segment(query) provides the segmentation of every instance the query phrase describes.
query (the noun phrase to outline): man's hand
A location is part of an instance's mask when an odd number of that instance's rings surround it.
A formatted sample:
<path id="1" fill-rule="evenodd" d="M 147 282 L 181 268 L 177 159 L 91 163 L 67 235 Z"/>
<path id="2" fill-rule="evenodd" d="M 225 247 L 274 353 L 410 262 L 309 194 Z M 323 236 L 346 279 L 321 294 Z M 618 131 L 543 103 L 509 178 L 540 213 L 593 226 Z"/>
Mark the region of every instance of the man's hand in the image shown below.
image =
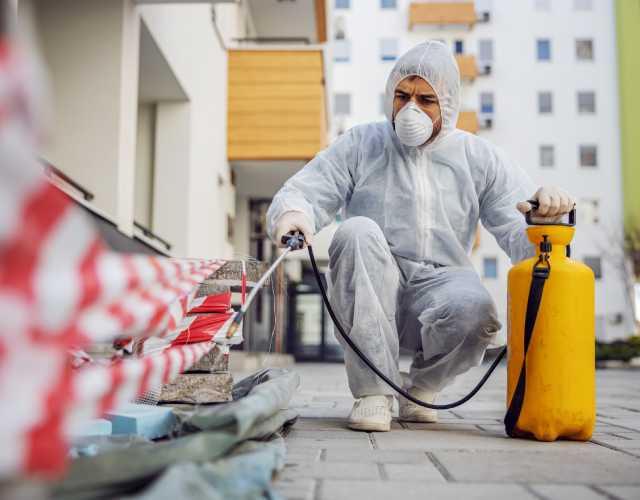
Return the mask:
<path id="1" fill-rule="evenodd" d="M 282 241 L 282 237 L 290 232 L 299 231 L 304 235 L 305 241 L 304 248 L 312 244 L 313 233 L 312 224 L 304 213 L 299 211 L 289 211 L 282 214 L 276 223 L 276 243 L 278 247 L 283 248 L 286 246 Z"/>
<path id="2" fill-rule="evenodd" d="M 554 186 L 546 186 L 538 189 L 531 199 L 538 200 L 539 206 L 532 215 L 542 218 L 546 221 L 557 222 L 565 214 L 569 213 L 575 206 L 575 200 L 566 192 Z M 532 210 L 532 205 L 525 201 L 517 203 L 517 209 L 524 214 Z"/>

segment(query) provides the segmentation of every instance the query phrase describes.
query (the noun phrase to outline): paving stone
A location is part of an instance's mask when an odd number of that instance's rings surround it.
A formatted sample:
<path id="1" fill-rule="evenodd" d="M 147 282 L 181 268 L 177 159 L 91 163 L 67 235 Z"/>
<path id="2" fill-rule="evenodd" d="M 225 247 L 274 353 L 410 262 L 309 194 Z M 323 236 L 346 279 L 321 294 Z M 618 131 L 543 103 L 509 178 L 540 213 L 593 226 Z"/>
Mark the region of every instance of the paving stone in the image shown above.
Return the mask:
<path id="1" fill-rule="evenodd" d="M 323 449 L 314 447 L 310 448 L 298 448 L 294 447 L 292 448 L 288 447 L 285 458 L 286 461 L 293 463 L 303 461 L 316 461 L 320 459 Z"/>
<path id="2" fill-rule="evenodd" d="M 439 431 L 478 431 L 479 429 L 474 425 L 465 423 L 461 420 L 454 422 L 425 423 L 405 422 L 401 422 L 404 428 L 412 430 Z"/>
<path id="3" fill-rule="evenodd" d="M 310 417 L 317 418 L 341 418 L 345 420 L 347 419 L 350 411 L 338 408 L 324 408 L 326 409 L 318 408 L 298 407 L 294 407 L 298 412 L 302 418 Z"/>
<path id="4" fill-rule="evenodd" d="M 441 411 L 439 424 L 414 424 L 393 422 L 392 433 L 352 433 L 346 426 L 352 400 L 347 386 L 344 366 L 327 364 L 299 364 L 295 368 L 302 376 L 302 390 L 294 399 L 304 416 L 296 422 L 294 429 L 305 432 L 290 434 L 286 441 L 290 448 L 287 461 L 306 468 L 319 461 L 348 469 L 353 463 L 373 465 L 378 469 L 379 479 L 320 479 L 315 486 L 320 498 L 407 500 L 412 498 L 499 499 L 584 498 L 588 500 L 601 498 L 639 499 L 640 446 L 634 441 L 640 438 L 640 385 L 628 373 L 614 370 L 598 373 L 598 419 L 594 439 L 607 441 L 607 446 L 634 446 L 617 451 L 595 443 L 560 442 L 546 443 L 506 438 L 503 426 L 506 372 L 502 365 L 475 399 L 453 411 Z M 467 376 L 459 377 L 440 399 L 444 401 L 453 400 L 467 392 L 486 369 L 486 365 L 471 370 Z M 324 408 L 314 403 L 335 403 L 334 408 Z M 401 365 L 406 369 L 410 361 L 402 357 Z M 438 472 L 437 480 L 430 474 Z M 438 468 L 430 458 L 437 460 Z"/>
<path id="5" fill-rule="evenodd" d="M 499 424 L 479 424 L 478 427 L 485 431 L 494 433 L 495 434 L 502 436 L 506 436 L 505 427 L 503 423 Z"/>
<path id="6" fill-rule="evenodd" d="M 624 449 L 622 450 L 640 448 L 640 439 L 629 439 L 620 437 L 610 436 L 603 437 L 594 437 L 592 441 L 599 444 L 604 444 L 613 447 L 617 449 Z"/>
<path id="7" fill-rule="evenodd" d="M 435 457 L 456 481 L 560 483 L 585 484 L 640 484 L 640 460 L 630 456 L 604 448 L 599 448 L 573 452 L 567 449 L 559 451 L 530 451 L 520 450 L 504 451 L 494 450 L 460 451 L 440 450 L 434 452 Z"/>
<path id="8" fill-rule="evenodd" d="M 327 450 L 347 448 L 347 449 L 366 450 L 371 450 L 372 446 L 367 434 L 365 433 L 361 433 L 363 437 L 360 439 L 323 439 L 322 437 L 310 438 L 300 438 L 287 441 L 287 447 L 292 450 L 303 448 L 326 448 Z"/>
<path id="9" fill-rule="evenodd" d="M 551 445 L 554 449 L 580 450 L 598 447 L 596 444 L 571 441 L 558 441 L 551 444 L 530 440 L 514 439 L 507 437 L 502 433 L 484 431 L 474 428 L 473 430 L 455 431 L 431 430 L 415 430 L 393 431 L 386 433 L 377 433 L 375 436 L 379 449 L 417 449 L 425 451 L 442 449 L 465 450 L 523 450 L 530 449 L 549 450 Z"/>
<path id="10" fill-rule="evenodd" d="M 298 439 L 355 439 L 360 440 L 364 439 L 369 440 L 367 433 L 353 431 L 348 429 L 333 429 L 321 431 L 311 430 L 297 430 L 295 424 L 294 427 L 287 436 L 287 439 L 297 440 Z"/>
<path id="11" fill-rule="evenodd" d="M 447 500 L 537 500 L 535 496 L 519 485 L 454 484 L 441 484 L 428 482 L 390 481 L 385 482 L 332 480 L 327 480 L 322 482 L 320 489 L 319 500 L 353 500 L 357 499 L 378 500 L 400 499 L 405 500 L 422 500 L 428 499 Z"/>
<path id="12" fill-rule="evenodd" d="M 605 500 L 607 498 L 588 487 L 581 485 L 559 485 L 555 484 L 551 485 L 547 484 L 533 484 L 529 487 L 546 500 L 566 500 L 570 499 L 583 500 Z"/>
<path id="13" fill-rule="evenodd" d="M 636 500 L 640 499 L 640 487 L 636 486 L 604 486 L 600 488 L 609 494 L 613 495 L 616 499 L 623 500 Z"/>
<path id="14" fill-rule="evenodd" d="M 381 450 L 377 449 L 369 450 L 357 450 L 348 448 L 338 449 L 327 449 L 325 455 L 325 460 L 329 462 L 360 462 L 390 464 L 408 464 L 431 463 L 426 453 L 414 450 Z"/>
<path id="15" fill-rule="evenodd" d="M 311 463 L 287 464 L 280 473 L 280 477 L 285 478 L 347 479 L 379 479 L 379 469 L 375 464 L 354 462 L 350 463 L 322 462 L 313 462 Z"/>
<path id="16" fill-rule="evenodd" d="M 416 481 L 417 480 L 429 482 L 446 482 L 446 480 L 438 470 L 432 463 L 412 464 L 394 464 L 389 463 L 382 465 L 386 477 L 391 481 L 402 480 Z"/>
<path id="17" fill-rule="evenodd" d="M 181 374 L 172 382 L 163 386 L 160 397 L 160 402 L 174 402 L 194 404 L 204 404 L 230 401 L 232 397 L 231 393 L 232 389 L 233 381 L 231 374 L 227 373 L 209 373 L 205 374 Z"/>
<path id="18" fill-rule="evenodd" d="M 327 418 L 323 419 L 319 418 L 299 418 L 296 422 L 294 428 L 300 430 L 311 430 L 315 431 L 336 430 L 348 430 L 347 423 L 344 419 L 333 419 Z"/>
<path id="19" fill-rule="evenodd" d="M 296 479 L 277 479 L 274 483 L 275 490 L 283 497 L 288 500 L 313 500 L 316 480 L 308 478 L 298 478 Z"/>

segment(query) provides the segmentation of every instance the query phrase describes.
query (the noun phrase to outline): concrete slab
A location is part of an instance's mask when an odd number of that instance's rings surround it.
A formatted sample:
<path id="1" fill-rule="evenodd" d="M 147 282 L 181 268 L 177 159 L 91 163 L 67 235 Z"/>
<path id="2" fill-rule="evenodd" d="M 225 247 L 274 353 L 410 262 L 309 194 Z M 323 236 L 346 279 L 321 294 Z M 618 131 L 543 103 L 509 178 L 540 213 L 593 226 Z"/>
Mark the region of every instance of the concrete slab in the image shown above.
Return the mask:
<path id="1" fill-rule="evenodd" d="M 314 492 L 317 481 L 309 478 L 287 479 L 277 478 L 274 484 L 274 488 L 280 495 L 288 500 L 312 500 L 314 497 Z"/>
<path id="2" fill-rule="evenodd" d="M 206 404 L 230 401 L 232 397 L 231 393 L 232 389 L 233 381 L 231 374 L 224 372 L 219 373 L 193 374 L 184 374 L 178 375 L 174 381 L 163 386 L 160 397 L 160 401 L 164 403 L 173 403 Z"/>
<path id="3" fill-rule="evenodd" d="M 445 483 L 446 480 L 437 468 L 432 463 L 410 464 L 397 464 L 388 463 L 381 465 L 383 478 L 392 481 L 420 481 Z"/>
<path id="4" fill-rule="evenodd" d="M 561 485 L 536 484 L 532 485 L 529 485 L 530 489 L 536 493 L 542 498 L 546 500 L 567 500 L 571 499 L 582 500 L 606 500 L 606 497 L 587 486 L 577 485 Z"/>
<path id="5" fill-rule="evenodd" d="M 491 450 L 439 450 L 434 452 L 435 457 L 450 474 L 455 481 L 496 482 L 564 483 L 575 484 L 631 484 L 640 484 L 640 459 L 597 446 L 589 450 L 575 451 L 564 450 L 559 451 Z"/>
<path id="6" fill-rule="evenodd" d="M 343 470 L 344 478 L 303 478 L 315 481 L 316 499 L 329 498 L 407 500 L 412 498 L 499 499 L 608 499 L 640 500 L 640 413 L 640 385 L 626 373 L 613 370 L 598 373 L 598 420 L 593 443 L 566 442 L 544 443 L 528 440 L 516 440 L 505 437 L 503 423 L 506 373 L 504 367 L 499 367 L 496 374 L 475 398 L 461 408 L 439 412 L 439 424 L 417 424 L 393 422 L 393 430 L 388 433 L 357 433 L 347 429 L 345 422 L 352 404 L 343 366 L 327 364 L 299 364 L 294 368 L 302 376 L 302 388 L 295 400 L 302 408 L 303 418 L 298 420 L 288 438 L 289 460 L 313 474 L 313 462 L 327 463 Z M 450 401 L 466 393 L 485 369 L 486 364 L 459 378 L 441 397 L 440 401 Z M 354 464 L 368 464 L 368 479 L 348 478 L 348 471 Z M 372 477 L 372 466 L 377 470 L 377 478 Z M 408 361 L 403 359 L 400 366 L 406 368 Z"/>
<path id="7" fill-rule="evenodd" d="M 287 447 L 292 450 L 296 449 L 305 448 L 311 449 L 316 448 L 321 448 L 329 450 L 336 449 L 370 450 L 372 449 L 372 445 L 366 433 L 361 433 L 362 437 L 358 439 L 350 439 L 346 440 L 334 439 L 325 439 L 321 437 L 313 438 L 300 438 L 293 440 L 293 439 L 287 442 Z"/>
<path id="8" fill-rule="evenodd" d="M 532 440 L 518 440 L 507 437 L 502 433 L 490 431 L 482 431 L 474 427 L 472 430 L 455 431 L 451 430 L 414 430 L 392 431 L 388 433 L 377 433 L 375 437 L 380 449 L 417 449 L 426 451 L 444 449 L 459 450 L 542 450 L 546 451 L 553 450 L 587 450 L 598 446 L 592 443 L 565 441 L 557 441 L 553 443 L 540 442 Z"/>
<path id="9" fill-rule="evenodd" d="M 426 453 L 414 450 L 357 450 L 349 448 L 339 449 L 327 449 L 325 455 L 325 459 L 330 462 L 361 462 L 387 464 L 408 464 L 431 463 Z"/>
<path id="10" fill-rule="evenodd" d="M 352 479 L 356 480 L 363 479 L 372 479 L 376 480 L 380 478 L 378 467 L 374 464 L 353 462 L 349 463 L 319 462 L 312 462 L 314 463 L 288 464 L 284 468 L 280 473 L 280 477 L 293 479 L 302 478 L 329 479 Z"/>
<path id="11" fill-rule="evenodd" d="M 293 440 L 302 439 L 326 440 L 324 439 L 349 439 L 362 440 L 364 439 L 369 440 L 367 433 L 357 433 L 348 429 L 330 429 L 322 431 L 310 430 L 298 430 L 295 425 L 286 437 Z"/>
<path id="12" fill-rule="evenodd" d="M 600 488 L 605 492 L 613 496 L 617 499 L 622 500 L 636 500 L 640 499 L 640 487 L 636 486 L 607 486 Z"/>
<path id="13" fill-rule="evenodd" d="M 386 482 L 333 480 L 322 481 L 319 494 L 319 500 L 388 500 L 392 499 L 413 500 L 435 499 L 442 500 L 538 500 L 535 496 L 519 485 L 452 484 L 441 484 L 425 482 L 390 481 Z"/>

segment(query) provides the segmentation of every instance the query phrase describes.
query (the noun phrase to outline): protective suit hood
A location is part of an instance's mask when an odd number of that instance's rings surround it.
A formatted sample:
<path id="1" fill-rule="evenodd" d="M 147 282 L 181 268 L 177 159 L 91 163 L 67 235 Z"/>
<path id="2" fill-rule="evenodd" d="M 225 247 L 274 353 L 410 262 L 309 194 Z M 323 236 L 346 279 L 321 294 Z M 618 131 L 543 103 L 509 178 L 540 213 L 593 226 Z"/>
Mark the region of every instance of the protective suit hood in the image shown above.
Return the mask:
<path id="1" fill-rule="evenodd" d="M 426 41 L 412 48 L 397 60 L 387 80 L 385 92 L 385 114 L 390 123 L 393 124 L 393 103 L 395 90 L 399 82 L 408 76 L 416 75 L 422 78 L 430 84 L 437 95 L 442 115 L 442 128 L 436 140 L 429 145 L 432 146 L 456 128 L 456 124 L 460 105 L 460 78 L 457 64 L 448 46 L 438 41 Z"/>

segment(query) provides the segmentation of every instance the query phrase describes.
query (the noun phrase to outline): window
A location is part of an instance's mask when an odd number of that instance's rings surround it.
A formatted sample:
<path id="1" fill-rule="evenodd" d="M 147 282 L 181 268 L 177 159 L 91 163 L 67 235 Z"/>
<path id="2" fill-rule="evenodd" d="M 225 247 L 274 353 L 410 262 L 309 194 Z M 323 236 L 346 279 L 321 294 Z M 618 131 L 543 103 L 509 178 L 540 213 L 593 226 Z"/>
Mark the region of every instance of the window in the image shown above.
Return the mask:
<path id="1" fill-rule="evenodd" d="M 538 92 L 538 110 L 540 114 L 547 114 L 552 113 L 553 107 L 552 97 L 552 93 L 548 91 L 544 91 L 542 92 Z"/>
<path id="2" fill-rule="evenodd" d="M 578 204 L 578 208 L 577 212 L 579 220 L 578 223 L 581 224 L 599 224 L 599 200 L 592 198 L 581 198 Z"/>
<path id="3" fill-rule="evenodd" d="M 494 110 L 494 96 L 492 92 L 480 92 L 480 112 L 483 114 L 493 114 Z"/>
<path id="4" fill-rule="evenodd" d="M 597 167 L 597 147 L 594 145 L 580 145 L 579 147 L 580 167 Z"/>
<path id="5" fill-rule="evenodd" d="M 595 113 L 595 93 L 592 91 L 579 91 L 577 94 L 577 101 L 578 113 Z"/>
<path id="6" fill-rule="evenodd" d="M 592 0 L 574 0 L 573 5 L 574 10 L 581 10 L 585 11 L 588 10 L 592 10 L 593 5 L 592 4 Z"/>
<path id="7" fill-rule="evenodd" d="M 381 0 L 380 4 L 382 9 L 394 9 L 397 7 L 396 2 L 397 4 L 396 0 Z"/>
<path id="8" fill-rule="evenodd" d="M 351 95 L 347 93 L 335 93 L 334 96 L 334 111 L 335 115 L 349 115 L 351 112 Z"/>
<path id="9" fill-rule="evenodd" d="M 464 44 L 463 40 L 455 40 L 454 43 L 454 50 L 455 54 L 463 54 L 464 52 Z"/>
<path id="10" fill-rule="evenodd" d="M 497 257 L 484 257 L 483 260 L 483 274 L 484 278 L 494 279 L 498 277 L 497 261 Z"/>
<path id="11" fill-rule="evenodd" d="M 593 39 L 576 39 L 575 43 L 576 49 L 576 60 L 594 60 L 593 51 Z"/>
<path id="12" fill-rule="evenodd" d="M 398 40 L 394 38 L 384 38 L 380 40 L 380 56 L 382 61 L 393 61 L 397 59 L 398 55 Z"/>
<path id="13" fill-rule="evenodd" d="M 481 64 L 485 64 L 493 62 L 493 41 L 490 39 L 483 39 L 478 41 L 478 59 Z"/>
<path id="14" fill-rule="evenodd" d="M 335 8 L 338 9 L 349 9 L 350 7 L 350 0 L 335 0 Z"/>
<path id="15" fill-rule="evenodd" d="M 534 6 L 535 10 L 540 11 L 549 11 L 550 9 L 550 4 L 551 4 L 550 0 L 534 0 Z"/>
<path id="16" fill-rule="evenodd" d="M 537 43 L 537 57 L 538 61 L 551 61 L 551 41 L 548 39 L 538 39 L 536 43 Z"/>
<path id="17" fill-rule="evenodd" d="M 587 266 L 591 268 L 594 273 L 596 279 L 602 279 L 601 257 L 584 257 L 583 261 Z"/>
<path id="18" fill-rule="evenodd" d="M 555 166 L 555 150 L 553 145 L 541 145 L 539 149 L 539 161 L 540 167 L 550 168 Z"/>
<path id="19" fill-rule="evenodd" d="M 347 40 L 335 40 L 333 43 L 333 49 L 334 57 L 333 55 L 334 62 L 350 62 L 350 42 Z"/>
<path id="20" fill-rule="evenodd" d="M 346 39 L 346 34 L 345 19 L 341 16 L 337 16 L 334 21 L 334 40 L 342 40 Z"/>

